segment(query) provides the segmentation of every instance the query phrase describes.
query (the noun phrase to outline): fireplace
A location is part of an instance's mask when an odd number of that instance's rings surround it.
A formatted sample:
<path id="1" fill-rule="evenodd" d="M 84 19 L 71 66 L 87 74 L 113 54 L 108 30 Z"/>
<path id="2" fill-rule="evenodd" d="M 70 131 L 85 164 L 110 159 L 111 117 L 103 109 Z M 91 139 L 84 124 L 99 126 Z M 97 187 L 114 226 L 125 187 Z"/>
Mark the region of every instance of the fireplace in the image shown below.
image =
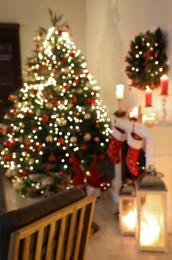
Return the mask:
<path id="1" fill-rule="evenodd" d="M 164 127 L 156 126 L 152 127 L 148 127 L 141 123 L 137 122 L 133 123 L 127 119 L 116 118 L 115 122 L 115 126 L 116 126 L 122 129 L 126 132 L 126 141 L 134 127 L 135 134 L 136 133 L 143 138 L 143 146 L 140 153 L 141 158 L 139 159 L 141 164 L 145 165 L 146 168 L 151 165 L 154 165 L 155 169 L 160 172 L 164 175 L 163 180 L 167 188 L 167 232 L 172 232 L 172 220 L 171 222 L 172 216 L 172 126 Z M 125 163 L 125 161 L 127 146 L 125 142 L 121 152 L 122 159 L 120 163 L 114 165 L 115 178 L 112 180 L 111 191 L 112 198 L 117 206 L 119 202 L 119 191 L 123 181 L 127 178 L 129 173 Z"/>

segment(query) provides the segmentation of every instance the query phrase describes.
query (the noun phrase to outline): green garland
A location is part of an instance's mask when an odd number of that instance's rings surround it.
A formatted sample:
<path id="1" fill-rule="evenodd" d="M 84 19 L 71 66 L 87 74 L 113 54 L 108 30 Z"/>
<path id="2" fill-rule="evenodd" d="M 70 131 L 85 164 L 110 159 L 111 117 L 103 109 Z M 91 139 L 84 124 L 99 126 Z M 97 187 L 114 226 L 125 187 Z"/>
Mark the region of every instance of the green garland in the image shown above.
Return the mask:
<path id="1" fill-rule="evenodd" d="M 126 67 L 126 73 L 128 77 L 131 81 L 131 86 L 137 88 L 141 90 L 145 90 L 148 85 L 152 90 L 159 87 L 160 83 L 160 77 L 168 72 L 167 57 L 166 52 L 167 44 L 165 36 L 159 27 L 154 33 L 149 31 L 148 30 L 145 34 L 141 33 L 135 37 L 134 41 L 131 41 L 130 48 L 126 57 L 127 66 Z"/>

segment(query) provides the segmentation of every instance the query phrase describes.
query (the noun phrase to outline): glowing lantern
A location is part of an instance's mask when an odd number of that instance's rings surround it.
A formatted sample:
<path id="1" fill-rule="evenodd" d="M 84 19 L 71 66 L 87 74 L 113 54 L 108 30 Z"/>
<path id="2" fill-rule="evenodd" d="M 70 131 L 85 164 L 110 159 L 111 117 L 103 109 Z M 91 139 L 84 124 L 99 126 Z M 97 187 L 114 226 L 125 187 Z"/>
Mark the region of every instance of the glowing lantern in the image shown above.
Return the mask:
<path id="1" fill-rule="evenodd" d="M 124 185 L 121 190 L 119 196 L 119 218 L 120 230 L 121 234 L 126 235 L 134 235 L 135 233 L 137 216 L 136 211 L 135 191 L 134 187 L 131 185 Z"/>
<path id="2" fill-rule="evenodd" d="M 167 251 L 167 247 L 166 224 L 166 204 L 167 200 L 166 198 L 167 194 L 167 190 L 164 183 L 161 178 L 157 175 L 153 175 L 149 173 L 147 173 L 140 183 L 137 188 L 136 194 L 137 202 L 137 211 L 138 217 L 137 224 L 136 237 L 138 250 L 143 251 L 160 251 L 164 252 Z"/>

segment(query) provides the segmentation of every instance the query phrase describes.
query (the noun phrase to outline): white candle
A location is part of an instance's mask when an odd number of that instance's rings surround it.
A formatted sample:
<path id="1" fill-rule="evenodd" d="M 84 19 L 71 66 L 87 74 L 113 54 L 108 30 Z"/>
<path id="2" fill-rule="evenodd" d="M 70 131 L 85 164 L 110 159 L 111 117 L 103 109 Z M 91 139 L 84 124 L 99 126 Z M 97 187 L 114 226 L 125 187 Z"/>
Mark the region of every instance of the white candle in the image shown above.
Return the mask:
<path id="1" fill-rule="evenodd" d="M 116 98 L 119 99 L 123 99 L 124 95 L 124 85 L 120 84 L 117 84 L 116 87 Z"/>

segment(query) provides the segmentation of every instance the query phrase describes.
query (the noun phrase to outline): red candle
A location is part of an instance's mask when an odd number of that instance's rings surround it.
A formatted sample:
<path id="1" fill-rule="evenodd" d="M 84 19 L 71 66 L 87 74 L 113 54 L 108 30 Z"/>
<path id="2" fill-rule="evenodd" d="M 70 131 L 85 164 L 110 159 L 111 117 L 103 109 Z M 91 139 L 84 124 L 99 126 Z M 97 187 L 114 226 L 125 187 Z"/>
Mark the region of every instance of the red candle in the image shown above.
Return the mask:
<path id="1" fill-rule="evenodd" d="M 169 82 L 167 75 L 163 74 L 165 75 L 161 76 L 160 81 L 161 91 L 161 95 L 168 95 L 168 80 Z"/>
<path id="2" fill-rule="evenodd" d="M 145 92 L 145 101 L 146 105 L 145 103 L 146 107 L 151 107 L 152 105 L 152 92 L 150 88 L 148 86 Z"/>

